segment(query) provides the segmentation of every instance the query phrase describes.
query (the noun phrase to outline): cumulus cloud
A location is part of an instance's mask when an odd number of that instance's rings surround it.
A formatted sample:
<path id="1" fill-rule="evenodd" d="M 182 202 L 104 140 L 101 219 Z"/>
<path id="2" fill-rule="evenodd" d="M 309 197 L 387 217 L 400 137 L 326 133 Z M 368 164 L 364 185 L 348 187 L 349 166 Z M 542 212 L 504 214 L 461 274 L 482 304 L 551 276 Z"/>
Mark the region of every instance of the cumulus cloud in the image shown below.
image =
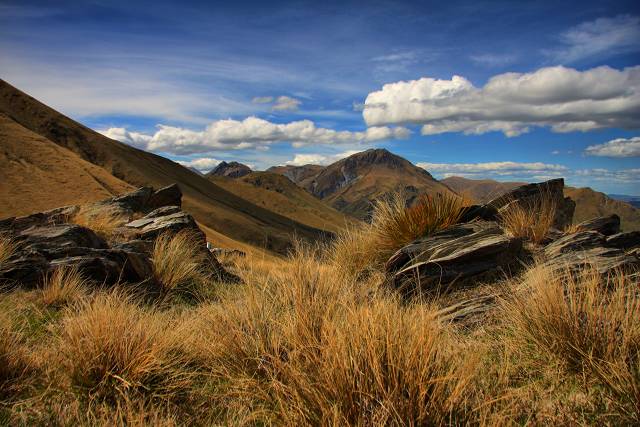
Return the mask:
<path id="1" fill-rule="evenodd" d="M 466 134 L 481 134 L 492 131 L 500 131 L 509 136 L 515 136 L 527 132 L 531 126 L 549 126 L 555 132 L 587 131 L 600 128 L 615 127 L 634 129 L 640 127 L 640 65 L 619 70 L 604 66 L 582 71 L 560 66 L 543 68 L 531 73 L 504 73 L 492 77 L 484 87 L 478 88 L 463 76 L 453 76 L 449 81 L 425 77 L 418 80 L 396 82 L 384 85 L 380 91 L 370 93 L 366 98 L 363 116 L 368 126 L 379 126 L 393 124 L 422 124 L 422 134 L 426 135 L 450 132 L 462 132 Z"/>
<path id="2" fill-rule="evenodd" d="M 310 120 L 295 121 L 284 124 L 277 124 L 255 117 L 249 117 L 241 121 L 229 119 L 211 122 L 202 132 L 178 127 L 159 125 L 157 131 L 152 135 L 128 131 L 122 128 L 113 128 L 100 132 L 107 136 L 149 151 L 163 152 L 182 155 L 210 152 L 216 150 L 243 149 L 266 149 L 271 144 L 279 142 L 290 142 L 295 147 L 316 144 L 336 145 L 341 144 L 363 144 L 388 139 L 407 138 L 411 131 L 402 127 L 372 127 L 364 131 L 338 131 L 331 129 L 318 127 Z"/>
<path id="3" fill-rule="evenodd" d="M 625 169 L 617 170 L 612 170 L 600 168 L 596 168 L 594 169 L 583 169 L 575 171 L 575 175 L 579 177 L 584 177 L 590 180 L 609 182 L 613 181 L 621 183 L 636 183 L 640 182 L 640 168 Z"/>
<path id="4" fill-rule="evenodd" d="M 555 62 L 564 63 L 571 63 L 605 54 L 608 55 L 626 52 L 640 51 L 640 17 L 628 15 L 619 15 L 615 17 L 605 17 L 583 23 L 564 32 L 559 38 L 564 47 L 546 52 Z"/>
<path id="5" fill-rule="evenodd" d="M 177 163 L 190 168 L 194 168 L 204 173 L 208 172 L 217 166 L 221 161 L 213 158 L 197 158 L 192 160 L 184 161 L 177 161 Z"/>
<path id="6" fill-rule="evenodd" d="M 568 168 L 562 165 L 537 162 L 528 163 L 507 161 L 501 162 L 469 163 L 419 163 L 416 165 L 437 175 L 446 177 L 454 176 L 482 177 L 491 175 L 504 176 L 560 176 L 568 171 Z"/>
<path id="7" fill-rule="evenodd" d="M 285 96 L 279 96 L 273 106 L 271 110 L 278 111 L 297 111 L 302 102 L 299 100 L 291 97 Z"/>
<path id="8" fill-rule="evenodd" d="M 332 155 L 319 154 L 315 153 L 309 154 L 295 154 L 294 159 L 286 162 L 287 165 L 300 166 L 309 164 L 326 165 L 333 163 L 339 160 L 350 156 L 359 152 L 358 150 L 350 150 L 344 152 Z"/>
<path id="9" fill-rule="evenodd" d="M 591 156 L 614 157 L 640 157 L 640 137 L 633 137 L 629 139 L 621 138 L 612 140 L 602 144 L 594 145 L 590 146 L 585 149 L 585 153 Z"/>

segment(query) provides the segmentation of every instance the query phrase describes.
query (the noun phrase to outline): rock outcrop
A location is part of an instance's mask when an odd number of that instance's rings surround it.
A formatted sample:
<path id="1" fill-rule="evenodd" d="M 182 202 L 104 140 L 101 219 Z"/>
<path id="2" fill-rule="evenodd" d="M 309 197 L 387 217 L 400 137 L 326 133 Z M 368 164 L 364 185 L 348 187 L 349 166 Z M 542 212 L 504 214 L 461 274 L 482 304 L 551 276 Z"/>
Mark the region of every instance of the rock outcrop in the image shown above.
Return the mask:
<path id="1" fill-rule="evenodd" d="M 142 214 L 142 218 L 131 221 L 116 230 L 118 242 L 108 242 L 88 228 L 72 223 L 73 217 L 79 210 L 78 206 L 65 207 L 24 217 L 6 219 L 0 222 L 0 233 L 10 238 L 16 246 L 16 250 L 12 256 L 0 265 L 0 284 L 30 288 L 38 286 L 44 275 L 62 266 L 76 267 L 90 280 L 100 285 L 112 285 L 118 283 L 143 283 L 151 289 L 155 288 L 151 258 L 155 239 L 162 233 L 176 233 L 187 229 L 194 237 L 194 242 L 205 256 L 208 271 L 222 280 L 238 282 L 238 278 L 227 272 L 207 248 L 205 235 L 199 228 L 192 216 L 181 210 L 181 192 L 177 186 L 173 185 L 155 191 L 149 187 L 144 187 L 127 194 L 102 201 L 91 206 L 95 210 L 104 209 L 127 217 Z"/>
<path id="2" fill-rule="evenodd" d="M 462 213 L 460 223 L 413 242 L 397 251 L 386 263 L 386 270 L 390 284 L 407 294 L 437 289 L 443 290 L 478 279 L 491 275 L 502 274 L 513 269 L 517 270 L 519 266 L 535 257 L 555 269 L 560 268 L 574 272 L 592 263 L 600 274 L 607 275 L 619 270 L 631 271 L 634 275 L 640 268 L 640 232 L 620 233 L 620 221 L 616 215 L 589 220 L 578 225 L 577 232 L 567 233 L 560 231 L 572 221 L 574 203 L 563 196 L 563 180 L 559 179 L 536 184 L 524 185 L 484 205 L 477 205 L 465 208 Z M 546 241 L 537 246 L 532 243 L 524 245 L 522 239 L 506 235 L 499 222 L 499 212 L 511 203 L 529 203 L 541 197 L 551 198 L 557 206 L 554 222 L 555 228 L 550 228 Z"/>

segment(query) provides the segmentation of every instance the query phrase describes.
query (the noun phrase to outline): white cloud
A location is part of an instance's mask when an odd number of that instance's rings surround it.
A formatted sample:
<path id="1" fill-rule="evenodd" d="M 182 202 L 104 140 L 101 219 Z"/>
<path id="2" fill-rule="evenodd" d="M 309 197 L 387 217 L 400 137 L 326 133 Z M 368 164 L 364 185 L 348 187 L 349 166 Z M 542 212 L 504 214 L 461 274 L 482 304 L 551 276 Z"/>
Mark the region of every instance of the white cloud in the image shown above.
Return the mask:
<path id="1" fill-rule="evenodd" d="M 300 100 L 291 97 L 285 96 L 279 96 L 276 100 L 275 104 L 273 105 L 272 110 L 277 111 L 297 111 L 302 103 Z"/>
<path id="2" fill-rule="evenodd" d="M 584 169 L 575 171 L 575 175 L 577 176 L 586 178 L 590 180 L 609 182 L 615 181 L 621 183 L 635 183 L 640 182 L 640 168 L 613 170 L 598 168 L 594 169 Z"/>
<path id="3" fill-rule="evenodd" d="M 550 153 L 553 155 L 559 155 L 560 153 L 560 151 L 558 150 L 554 150 Z"/>
<path id="4" fill-rule="evenodd" d="M 294 159 L 289 161 L 285 162 L 286 165 L 290 165 L 299 166 L 310 164 L 323 165 L 327 165 L 335 162 L 342 159 L 350 156 L 359 152 L 358 150 L 351 150 L 332 155 L 316 154 L 317 153 L 309 154 L 295 154 Z"/>
<path id="5" fill-rule="evenodd" d="M 261 97 L 255 97 L 252 99 L 252 103 L 257 104 L 264 104 L 273 102 L 273 99 L 275 99 L 271 96 L 265 96 Z"/>
<path id="6" fill-rule="evenodd" d="M 197 158 L 192 160 L 184 161 L 177 161 L 177 163 L 187 167 L 194 168 L 204 173 L 208 172 L 217 166 L 221 161 L 213 158 Z"/>
<path id="7" fill-rule="evenodd" d="M 515 136 L 528 131 L 531 126 L 550 126 L 554 132 L 586 131 L 603 127 L 640 128 L 640 120 L 640 65 L 619 70 L 604 66 L 584 71 L 579 71 L 561 66 L 543 68 L 531 73 L 506 73 L 493 76 L 483 88 L 477 88 L 466 78 L 454 75 L 451 80 L 442 80 L 425 77 L 418 80 L 397 82 L 384 85 L 380 91 L 370 93 L 365 100 L 364 119 L 369 126 L 414 123 L 423 125 L 422 134 L 426 135 L 450 132 L 462 132 L 466 134 L 480 134 L 492 131 L 500 131 L 509 136 Z"/>
<path id="8" fill-rule="evenodd" d="M 545 52 L 557 63 L 570 63 L 597 56 L 640 51 L 640 17 L 628 15 L 620 15 L 615 17 L 606 17 L 583 23 L 570 29 L 562 34 L 560 39 L 564 46 L 559 49 Z"/>
<path id="9" fill-rule="evenodd" d="M 509 161 L 501 162 L 471 163 L 417 163 L 418 166 L 434 174 L 446 177 L 451 176 L 486 177 L 491 175 L 504 176 L 538 176 L 542 175 L 549 176 L 562 176 L 562 174 L 568 172 L 568 168 L 562 165 L 541 163 L 542 162 L 525 163 Z"/>
<path id="10" fill-rule="evenodd" d="M 640 157 L 640 137 L 633 137 L 629 139 L 621 138 L 612 140 L 602 144 L 594 145 L 587 147 L 585 151 L 586 154 L 592 156 L 615 157 Z"/>
<path id="11" fill-rule="evenodd" d="M 211 122 L 204 131 L 195 131 L 183 128 L 163 125 L 158 125 L 158 130 L 152 135 L 130 132 L 122 128 L 112 128 L 100 132 L 105 135 L 150 151 L 163 152 L 181 155 L 209 152 L 215 150 L 242 149 L 265 149 L 270 144 L 280 142 L 291 142 L 294 147 L 316 144 L 336 145 L 341 144 L 360 144 L 396 138 L 406 138 L 410 133 L 408 129 L 401 127 L 392 128 L 384 127 L 374 127 L 358 132 L 336 130 L 316 127 L 311 120 L 294 121 L 286 124 L 277 124 L 255 117 L 249 117 L 241 121 L 229 119 Z"/>

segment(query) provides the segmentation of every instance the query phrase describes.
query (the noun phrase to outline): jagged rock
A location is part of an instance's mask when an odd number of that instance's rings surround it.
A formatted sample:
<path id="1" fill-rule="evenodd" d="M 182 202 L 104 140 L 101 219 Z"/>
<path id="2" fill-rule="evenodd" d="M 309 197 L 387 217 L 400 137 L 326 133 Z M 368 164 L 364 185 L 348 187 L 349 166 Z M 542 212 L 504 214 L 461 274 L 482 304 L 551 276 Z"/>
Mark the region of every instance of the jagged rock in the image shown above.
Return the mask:
<path id="1" fill-rule="evenodd" d="M 145 240 L 152 240 L 164 232 L 169 232 L 176 233 L 183 230 L 192 230 L 195 235 L 200 236 L 204 244 L 206 240 L 204 233 L 200 230 L 192 216 L 180 210 L 179 212 L 168 215 L 152 218 L 142 218 L 131 222 L 125 225 L 125 226 L 136 230 L 140 239 Z"/>
<path id="2" fill-rule="evenodd" d="M 106 242 L 89 229 L 75 224 L 61 224 L 59 225 L 45 226 L 29 228 L 21 232 L 15 237 L 15 241 L 19 244 L 22 250 L 27 249 L 37 250 L 56 249 L 71 247 L 79 247 L 101 249 L 107 248 Z"/>
<path id="3" fill-rule="evenodd" d="M 638 247 L 640 247 L 640 231 L 633 231 L 629 232 L 618 233 L 613 235 L 606 238 L 606 244 L 608 247 L 612 247 L 626 250 Z"/>
<path id="4" fill-rule="evenodd" d="M 563 193 L 564 187 L 564 180 L 559 178 L 539 183 L 535 183 L 524 185 L 508 192 L 500 197 L 494 199 L 486 204 L 493 207 L 499 211 L 510 203 L 518 202 L 522 204 L 533 203 L 538 197 L 549 197 L 556 206 L 556 210 L 553 225 L 556 229 L 563 229 L 572 222 L 573 214 L 575 210 L 575 202 L 569 198 L 565 198 Z"/>
<path id="5" fill-rule="evenodd" d="M 142 212 L 146 210 L 149 200 L 153 193 L 153 189 L 150 187 L 142 187 L 134 191 L 99 203 L 102 204 L 116 206 L 125 211 L 136 212 Z"/>
<path id="6" fill-rule="evenodd" d="M 601 247 L 605 245 L 605 236 L 596 231 L 581 231 L 579 232 L 565 235 L 546 246 L 544 250 L 545 254 L 549 259 L 565 253 L 598 247 Z"/>
<path id="7" fill-rule="evenodd" d="M 636 274 L 640 269 L 640 261 L 637 257 L 616 248 L 608 248 L 599 246 L 588 249 L 567 252 L 549 259 L 545 264 L 556 270 L 560 270 L 572 272 L 579 272 L 588 266 L 593 266 L 597 272 L 605 277 L 620 271 Z"/>
<path id="8" fill-rule="evenodd" d="M 0 264 L 0 286 L 7 286 L 12 287 L 19 284 L 28 288 L 32 287 L 41 280 L 44 273 L 48 269 L 49 261 L 43 256 L 35 252 L 26 252 L 15 256 L 8 260 Z"/>
<path id="9" fill-rule="evenodd" d="M 67 220 L 78 212 L 80 206 L 67 206 L 26 216 L 8 218 L 0 221 L 0 230 L 9 231 L 15 233 L 36 226 L 42 226 L 59 224 L 67 222 Z"/>
<path id="10" fill-rule="evenodd" d="M 173 184 L 159 189 L 153 193 L 147 203 L 146 209 L 155 209 L 168 206 L 174 206 L 181 207 L 182 199 L 182 192 L 177 184 Z"/>
<path id="11" fill-rule="evenodd" d="M 498 210 L 494 207 L 490 205 L 471 205 L 473 206 L 464 207 L 461 214 L 460 218 L 458 222 L 463 223 L 469 222 L 473 220 L 478 219 L 489 221 L 493 221 L 497 219 Z"/>
<path id="12" fill-rule="evenodd" d="M 585 221 L 577 225 L 577 228 L 582 231 L 596 231 L 606 236 L 609 236 L 620 232 L 620 217 L 615 214 L 611 214 L 613 215 L 600 217 Z"/>
<path id="13" fill-rule="evenodd" d="M 168 205 L 170 206 L 166 206 L 158 208 L 150 212 L 142 218 L 148 219 L 151 218 L 156 218 L 173 214 L 180 212 L 181 212 L 181 208 L 178 206 L 172 205 Z"/>
<path id="14" fill-rule="evenodd" d="M 456 225 L 405 246 L 390 258 L 386 265 L 386 270 L 395 286 L 409 292 L 431 288 L 438 285 L 446 285 L 458 280 L 465 279 L 487 273 L 495 273 L 515 262 L 522 248 L 522 239 L 506 236 L 501 228 L 494 223 L 485 221 L 479 221 L 470 223 Z"/>

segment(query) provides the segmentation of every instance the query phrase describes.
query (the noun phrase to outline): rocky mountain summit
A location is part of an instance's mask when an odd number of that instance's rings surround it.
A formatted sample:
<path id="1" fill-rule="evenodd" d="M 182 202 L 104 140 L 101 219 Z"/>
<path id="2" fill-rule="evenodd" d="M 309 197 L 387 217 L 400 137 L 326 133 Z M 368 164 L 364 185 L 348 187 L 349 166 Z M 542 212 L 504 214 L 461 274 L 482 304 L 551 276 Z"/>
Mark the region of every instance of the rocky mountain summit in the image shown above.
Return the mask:
<path id="1" fill-rule="evenodd" d="M 251 173 L 252 171 L 250 167 L 241 163 L 233 161 L 228 163 L 222 160 L 212 171 L 208 172 L 205 176 L 221 176 L 231 178 L 237 178 L 242 177 Z"/>
<path id="2" fill-rule="evenodd" d="M 470 279 L 479 280 L 502 275 L 534 260 L 555 269 L 578 271 L 591 264 L 603 275 L 608 275 L 618 270 L 629 271 L 636 275 L 640 268 L 640 233 L 636 231 L 624 232 L 620 231 L 620 218 L 616 215 L 596 218 L 571 227 L 575 203 L 563 195 L 564 182 L 561 178 L 549 181 L 521 186 L 485 204 L 467 207 L 461 216 L 460 223 L 429 236 L 419 239 L 400 249 L 386 262 L 386 271 L 391 283 L 406 293 L 462 286 Z M 499 222 L 503 212 L 518 203 L 527 207 L 534 198 L 546 198 L 555 204 L 552 226 L 541 243 L 535 244 L 519 236 L 510 235 Z"/>
<path id="3" fill-rule="evenodd" d="M 87 278 L 98 285 L 109 286 L 119 283 L 139 284 L 151 291 L 158 290 L 151 260 L 156 237 L 165 234 L 174 234 L 184 231 L 189 233 L 206 263 L 203 268 L 213 276 L 226 281 L 237 281 L 236 277 L 227 272 L 207 248 L 206 238 L 191 215 L 181 210 L 182 193 L 176 184 L 156 190 L 145 186 L 135 191 L 86 206 L 68 206 L 27 216 L 10 218 L 0 221 L 0 233 L 16 246 L 12 255 L 0 265 L 0 284 L 32 288 L 38 286 L 44 276 L 60 267 L 75 267 Z M 122 218 L 122 225 L 113 230 L 111 238 L 107 238 L 87 227 L 74 223 L 74 218 L 83 210 L 98 215 L 106 213 L 113 218 Z"/>

